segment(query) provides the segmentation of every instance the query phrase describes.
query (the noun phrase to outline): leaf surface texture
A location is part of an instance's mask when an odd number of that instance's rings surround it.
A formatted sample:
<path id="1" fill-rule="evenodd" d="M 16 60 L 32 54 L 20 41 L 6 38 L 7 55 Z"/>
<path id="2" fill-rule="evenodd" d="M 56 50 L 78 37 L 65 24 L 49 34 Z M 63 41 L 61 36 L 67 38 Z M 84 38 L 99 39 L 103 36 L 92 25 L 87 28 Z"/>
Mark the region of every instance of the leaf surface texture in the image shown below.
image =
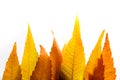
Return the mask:
<path id="1" fill-rule="evenodd" d="M 79 21 L 77 16 L 76 19 L 74 26 L 74 29 L 72 37 L 68 43 L 69 44 L 66 44 L 63 48 L 62 52 L 63 56 L 63 60 L 61 68 L 60 77 L 64 80 L 83 80 L 85 67 L 85 59 L 84 50 L 81 38 L 80 32 Z"/>

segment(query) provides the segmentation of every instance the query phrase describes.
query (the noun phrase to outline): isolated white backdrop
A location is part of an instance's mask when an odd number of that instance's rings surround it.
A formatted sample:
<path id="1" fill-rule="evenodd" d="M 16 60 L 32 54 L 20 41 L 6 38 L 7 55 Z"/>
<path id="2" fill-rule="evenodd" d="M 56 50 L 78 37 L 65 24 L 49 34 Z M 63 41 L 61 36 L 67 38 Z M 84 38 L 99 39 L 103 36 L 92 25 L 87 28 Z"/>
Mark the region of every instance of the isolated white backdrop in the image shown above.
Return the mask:
<path id="1" fill-rule="evenodd" d="M 105 29 L 107 33 L 108 31 L 111 46 L 112 54 L 112 55 L 114 59 L 115 66 L 117 70 L 117 78 L 116 80 L 120 79 L 120 51 L 120 36 L 119 38 L 120 31 L 119 26 L 120 28 L 120 2 L 116 0 L 78 0 L 80 1 L 74 0 L 37 0 L 39 1 L 33 0 L 19 0 L 21 1 L 15 0 L 0 0 L 0 79 L 2 79 L 3 72 L 5 67 L 5 64 L 9 56 L 15 41 L 17 42 L 17 53 L 19 58 L 20 64 L 22 58 L 27 31 L 28 25 L 29 22 L 31 29 L 38 52 L 40 51 L 39 47 L 39 43 L 43 45 L 49 54 L 51 48 L 53 37 L 51 33 L 51 30 L 53 30 L 56 38 L 59 45 L 60 49 L 62 49 L 64 43 L 68 41 L 71 38 L 74 25 L 74 23 L 76 15 L 78 15 L 80 20 L 81 32 L 82 39 L 84 47 L 86 58 L 86 63 L 91 53 L 91 52 L 95 45 L 99 36 L 103 29 Z"/>

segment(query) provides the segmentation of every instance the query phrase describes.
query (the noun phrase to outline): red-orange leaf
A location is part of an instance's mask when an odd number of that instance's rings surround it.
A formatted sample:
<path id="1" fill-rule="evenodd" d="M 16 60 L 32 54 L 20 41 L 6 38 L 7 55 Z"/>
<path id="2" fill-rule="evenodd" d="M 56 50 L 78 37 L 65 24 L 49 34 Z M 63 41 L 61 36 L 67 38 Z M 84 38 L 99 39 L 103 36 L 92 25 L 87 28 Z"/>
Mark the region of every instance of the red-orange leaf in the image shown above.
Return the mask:
<path id="1" fill-rule="evenodd" d="M 106 34 L 106 38 L 105 43 L 103 49 L 102 53 L 101 51 L 102 55 L 101 53 L 101 57 L 102 58 L 98 59 L 98 63 L 95 69 L 94 70 L 94 74 L 89 76 L 89 80 L 115 80 L 116 76 L 115 71 L 116 71 L 114 67 L 113 68 L 114 63 L 113 62 L 113 58 L 111 58 L 112 53 L 111 52 L 110 46 L 108 38 L 108 34 Z"/>
<path id="2" fill-rule="evenodd" d="M 10 55 L 6 64 L 6 68 L 5 69 L 2 80 L 21 80 L 21 72 L 18 59 L 16 49 L 16 43 L 15 43 L 12 51 Z"/>
<path id="3" fill-rule="evenodd" d="M 116 69 L 112 66 L 114 66 L 113 59 L 111 56 L 112 56 L 112 51 L 111 53 L 110 45 L 108 37 L 108 32 L 106 35 L 106 39 L 104 45 L 102 53 L 103 60 L 104 70 L 104 80 L 115 80 L 116 76 Z"/>
<path id="4" fill-rule="evenodd" d="M 59 80 L 59 76 L 60 68 L 62 60 L 62 55 L 60 50 L 54 37 L 53 43 L 50 54 L 51 68 L 51 80 Z"/>
<path id="5" fill-rule="evenodd" d="M 40 54 L 40 58 L 39 56 L 38 61 L 36 65 L 35 69 L 32 74 L 31 79 L 32 80 L 50 80 L 50 58 L 43 47 L 40 45 L 41 50 Z"/>
<path id="6" fill-rule="evenodd" d="M 96 67 L 95 67 L 93 75 L 89 75 L 89 80 L 104 80 L 104 68 L 102 54 L 99 60 L 98 58 L 98 62 Z"/>

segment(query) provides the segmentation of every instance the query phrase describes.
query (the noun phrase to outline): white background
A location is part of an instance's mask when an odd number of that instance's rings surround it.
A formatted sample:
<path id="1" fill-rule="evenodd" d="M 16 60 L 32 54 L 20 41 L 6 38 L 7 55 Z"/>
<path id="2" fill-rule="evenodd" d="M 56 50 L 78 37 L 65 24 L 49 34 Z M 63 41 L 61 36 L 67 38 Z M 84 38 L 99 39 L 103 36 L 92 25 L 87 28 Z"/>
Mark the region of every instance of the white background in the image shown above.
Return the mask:
<path id="1" fill-rule="evenodd" d="M 116 0 L 81 0 L 77 1 L 73 0 L 59 0 L 61 1 L 53 0 L 37 0 L 39 1 L 33 0 L 34 1 L 26 0 L 19 0 L 21 1 L 13 0 L 0 0 L 0 80 L 2 77 L 5 66 L 5 64 L 9 56 L 15 41 L 17 42 L 17 53 L 19 58 L 20 64 L 22 57 L 24 48 L 24 44 L 26 39 L 28 24 L 29 23 L 31 27 L 31 29 L 38 52 L 40 52 L 39 45 L 40 44 L 42 44 L 45 48 L 48 53 L 49 53 L 51 48 L 53 37 L 51 33 L 51 30 L 53 30 L 56 38 L 59 45 L 60 49 L 62 49 L 64 43 L 68 41 L 71 38 L 73 29 L 74 27 L 74 23 L 76 15 L 78 15 L 80 20 L 81 34 L 85 52 L 86 58 L 86 63 L 91 53 L 91 52 L 95 45 L 102 30 L 105 29 L 107 33 L 108 31 L 111 46 L 112 54 L 117 72 L 117 79 L 115 80 L 119 80 L 120 78 L 120 38 L 119 33 L 120 35 L 120 28 L 119 30 L 120 24 L 120 2 Z"/>

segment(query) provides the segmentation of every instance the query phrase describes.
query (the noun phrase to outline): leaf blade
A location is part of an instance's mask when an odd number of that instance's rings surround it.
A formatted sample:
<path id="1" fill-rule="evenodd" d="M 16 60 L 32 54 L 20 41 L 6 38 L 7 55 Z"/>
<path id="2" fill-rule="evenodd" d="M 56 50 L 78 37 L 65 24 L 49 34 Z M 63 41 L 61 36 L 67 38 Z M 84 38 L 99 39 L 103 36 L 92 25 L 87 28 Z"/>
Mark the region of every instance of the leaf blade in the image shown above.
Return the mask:
<path id="1" fill-rule="evenodd" d="M 113 58 L 111 57 L 112 55 L 112 51 L 111 53 L 110 45 L 108 37 L 108 33 L 107 32 L 106 37 L 103 49 L 102 54 L 103 58 L 104 72 L 104 80 L 115 80 L 116 76 L 116 68 L 115 70 L 114 65 Z"/>
<path id="2" fill-rule="evenodd" d="M 40 55 L 39 59 L 38 57 L 38 63 L 37 61 L 36 67 L 32 74 L 31 79 L 32 80 L 50 80 L 50 58 L 43 47 L 40 45 L 41 50 Z"/>
<path id="3" fill-rule="evenodd" d="M 65 45 L 62 51 L 63 57 L 63 62 L 61 68 L 61 78 L 63 78 L 65 80 L 77 80 L 75 79 L 80 80 L 82 80 L 84 75 L 85 64 L 85 60 L 84 49 L 82 43 L 82 41 L 80 35 L 80 30 L 78 17 L 76 17 L 76 19 L 74 27 L 73 35 L 69 42 L 67 42 L 69 43 Z"/>
<path id="4" fill-rule="evenodd" d="M 91 54 L 88 62 L 85 69 L 85 75 L 84 76 L 85 80 L 89 80 L 90 76 L 94 74 L 94 70 L 98 62 L 97 62 L 101 55 L 101 45 L 102 47 L 101 43 L 102 45 L 102 41 L 104 34 L 105 30 L 103 30 L 99 37 L 98 41 L 97 41 L 96 45 Z"/>
<path id="5" fill-rule="evenodd" d="M 28 25 L 28 31 L 25 45 L 24 50 L 24 55 L 23 53 L 21 68 L 22 80 L 30 80 L 30 76 L 31 76 L 34 69 L 35 69 L 36 63 L 38 59 L 38 54 L 36 50 L 34 41 L 32 35 L 29 24 Z"/>
<path id="6" fill-rule="evenodd" d="M 21 80 L 21 72 L 19 63 L 16 50 L 16 43 L 14 43 L 13 49 L 10 55 L 6 64 L 5 70 L 3 76 L 2 80 Z"/>
<path id="7" fill-rule="evenodd" d="M 49 80 L 59 80 L 59 74 L 62 61 L 62 55 L 60 50 L 54 37 L 53 42 L 53 43 L 50 54 L 51 68 L 51 79 Z"/>

